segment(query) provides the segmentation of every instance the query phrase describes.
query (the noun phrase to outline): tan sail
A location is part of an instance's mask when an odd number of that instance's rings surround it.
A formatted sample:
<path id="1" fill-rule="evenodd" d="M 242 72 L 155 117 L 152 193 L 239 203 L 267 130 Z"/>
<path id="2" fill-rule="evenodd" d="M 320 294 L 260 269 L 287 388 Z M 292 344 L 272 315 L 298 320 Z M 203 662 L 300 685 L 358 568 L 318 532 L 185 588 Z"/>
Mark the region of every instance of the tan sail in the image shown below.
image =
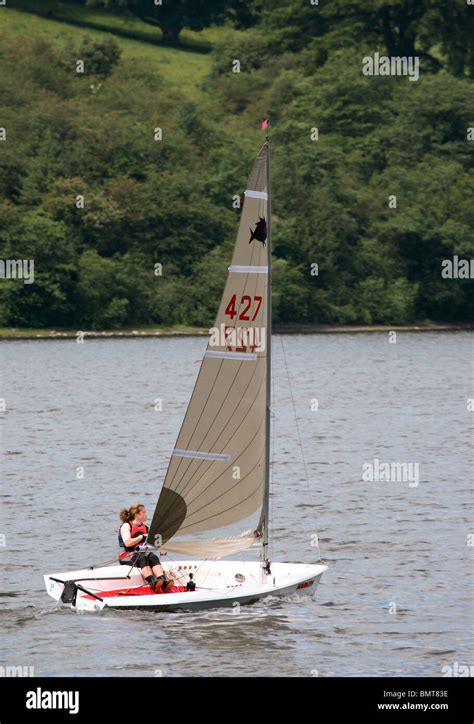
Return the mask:
<path id="1" fill-rule="evenodd" d="M 173 538 L 161 547 L 164 551 L 184 556 L 218 559 L 224 556 L 233 555 L 249 548 L 259 543 L 254 534 L 250 529 L 237 536 L 232 536 L 227 538 L 223 538 L 206 540 L 183 540 L 179 538 Z"/>
<path id="2" fill-rule="evenodd" d="M 165 544 L 176 537 L 223 527 L 244 519 L 262 508 L 265 482 L 265 422 L 267 399 L 266 375 L 268 274 L 267 213 L 267 144 L 263 145 L 255 162 L 248 181 L 235 248 L 220 306 L 195 386 L 169 465 L 148 536 L 149 542 L 170 550 Z M 251 536 L 235 540 L 234 551 L 251 545 Z M 208 541 L 216 555 L 219 548 L 215 541 Z M 206 541 L 195 541 L 198 547 L 204 545 Z"/>

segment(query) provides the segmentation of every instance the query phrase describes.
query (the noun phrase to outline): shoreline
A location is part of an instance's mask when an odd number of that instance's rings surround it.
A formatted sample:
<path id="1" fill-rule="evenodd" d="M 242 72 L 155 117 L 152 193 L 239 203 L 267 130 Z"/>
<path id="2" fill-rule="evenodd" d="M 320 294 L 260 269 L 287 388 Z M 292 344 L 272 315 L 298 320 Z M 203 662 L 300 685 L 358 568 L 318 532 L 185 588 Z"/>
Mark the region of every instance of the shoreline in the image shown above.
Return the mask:
<path id="1" fill-rule="evenodd" d="M 401 332 L 464 331 L 474 330 L 474 323 L 428 323 L 430 324 L 384 325 L 333 325 L 301 324 L 275 325 L 272 330 L 274 334 L 307 334 L 387 332 L 394 331 Z M 147 328 L 112 330 L 81 330 L 84 338 L 97 339 L 120 338 L 138 338 L 189 336 L 207 336 L 210 329 L 203 327 L 147 327 Z M 10 328 L 12 329 L 0 329 L 0 340 L 30 340 L 45 339 L 49 340 L 76 339 L 78 335 L 79 330 L 29 329 Z"/>

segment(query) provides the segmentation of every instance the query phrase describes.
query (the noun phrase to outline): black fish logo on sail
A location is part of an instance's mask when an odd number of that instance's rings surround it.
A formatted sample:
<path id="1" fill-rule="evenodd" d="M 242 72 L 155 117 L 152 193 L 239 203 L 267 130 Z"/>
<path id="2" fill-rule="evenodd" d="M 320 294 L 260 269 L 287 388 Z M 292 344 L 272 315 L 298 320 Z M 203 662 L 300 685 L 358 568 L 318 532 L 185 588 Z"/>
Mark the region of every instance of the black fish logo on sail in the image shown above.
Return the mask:
<path id="1" fill-rule="evenodd" d="M 255 239 L 263 243 L 265 247 L 265 242 L 267 238 L 267 226 L 265 218 L 259 217 L 260 220 L 256 223 L 255 230 L 249 229 L 251 233 L 249 244 Z"/>

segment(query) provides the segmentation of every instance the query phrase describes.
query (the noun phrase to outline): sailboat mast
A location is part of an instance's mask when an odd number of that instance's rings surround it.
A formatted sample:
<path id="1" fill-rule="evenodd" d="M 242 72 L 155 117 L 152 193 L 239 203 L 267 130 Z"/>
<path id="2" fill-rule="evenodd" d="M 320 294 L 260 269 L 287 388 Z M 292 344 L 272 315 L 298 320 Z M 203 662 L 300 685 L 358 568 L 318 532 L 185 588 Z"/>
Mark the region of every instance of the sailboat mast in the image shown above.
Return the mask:
<path id="1" fill-rule="evenodd" d="M 263 508 L 263 545 L 262 554 L 264 563 L 269 561 L 269 507 L 270 485 L 270 437 L 271 415 L 271 353 L 272 319 L 272 256 L 271 233 L 271 195 L 270 172 L 270 144 L 268 135 L 266 136 L 267 158 L 267 233 L 268 255 L 267 301 L 267 340 L 266 361 L 267 365 L 266 374 L 266 426 L 265 449 L 265 484 Z"/>

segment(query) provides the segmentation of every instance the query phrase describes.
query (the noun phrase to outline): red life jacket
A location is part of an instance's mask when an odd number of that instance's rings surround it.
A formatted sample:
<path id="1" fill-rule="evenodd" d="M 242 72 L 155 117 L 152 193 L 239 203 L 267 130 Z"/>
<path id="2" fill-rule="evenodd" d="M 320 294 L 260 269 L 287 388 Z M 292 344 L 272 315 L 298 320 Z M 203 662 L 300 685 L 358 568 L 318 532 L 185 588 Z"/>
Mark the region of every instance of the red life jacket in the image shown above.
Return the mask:
<path id="1" fill-rule="evenodd" d="M 125 546 L 121 533 L 121 525 L 118 532 L 119 545 L 123 552 L 119 556 L 119 560 L 124 558 L 128 556 L 132 552 L 136 550 L 144 541 L 142 540 L 141 542 L 129 547 Z M 130 526 L 131 530 L 130 534 L 130 538 L 136 537 L 139 533 L 148 534 L 148 527 L 145 523 L 137 524 L 132 521 L 126 521 Z"/>

